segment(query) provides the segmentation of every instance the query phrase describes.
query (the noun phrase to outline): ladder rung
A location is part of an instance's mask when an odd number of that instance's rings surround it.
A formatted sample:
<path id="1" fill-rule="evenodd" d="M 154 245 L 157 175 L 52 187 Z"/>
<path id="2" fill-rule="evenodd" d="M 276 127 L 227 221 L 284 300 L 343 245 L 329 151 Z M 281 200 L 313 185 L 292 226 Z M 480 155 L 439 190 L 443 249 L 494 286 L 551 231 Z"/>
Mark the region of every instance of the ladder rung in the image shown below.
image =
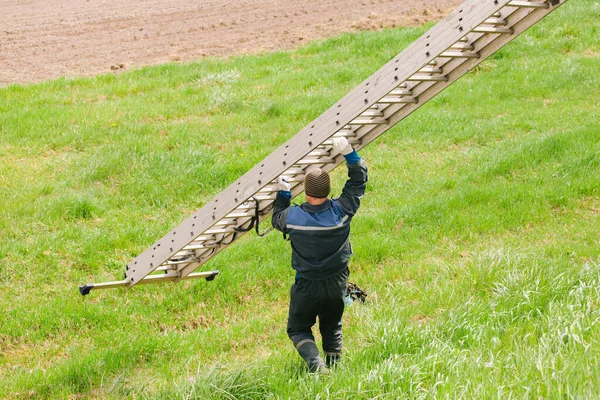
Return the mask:
<path id="1" fill-rule="evenodd" d="M 201 243 L 205 241 L 212 241 L 216 240 L 216 239 L 215 235 L 210 235 L 204 234 L 199 236 L 191 243 L 195 242 L 200 243 Z"/>
<path id="2" fill-rule="evenodd" d="M 278 186 L 267 186 L 259 190 L 262 193 L 270 193 L 277 192 L 281 190 Z M 297 180 L 292 180 L 292 177 L 286 177 L 286 180 L 289 182 L 297 182 Z"/>
<path id="3" fill-rule="evenodd" d="M 416 74 L 408 78 L 409 81 L 447 81 L 448 77 L 444 75 L 420 75 Z"/>
<path id="4" fill-rule="evenodd" d="M 236 233 L 236 230 L 232 228 L 212 228 L 204 232 L 206 234 L 227 234 Z M 260 196 L 256 196 L 254 197 L 258 197 Z"/>
<path id="5" fill-rule="evenodd" d="M 396 88 L 398 89 L 393 89 L 389 94 L 389 95 L 406 96 L 412 96 L 412 91 L 410 90 L 404 89 L 400 89 Z"/>
<path id="6" fill-rule="evenodd" d="M 260 190 L 261 193 L 268 193 L 277 192 L 281 190 L 280 188 L 272 186 L 267 186 L 261 189 Z"/>
<path id="7" fill-rule="evenodd" d="M 419 73 L 425 73 L 440 74 L 442 73 L 442 69 L 440 68 L 428 66 L 424 67 L 419 70 Z"/>
<path id="8" fill-rule="evenodd" d="M 308 165 L 325 164 L 334 163 L 335 161 L 334 159 L 330 158 L 317 158 L 313 159 L 302 159 L 297 162 L 296 165 Z"/>
<path id="9" fill-rule="evenodd" d="M 169 266 L 173 266 L 171 265 L 187 264 L 198 261 L 205 254 L 213 251 L 211 247 L 198 247 L 195 249 L 191 249 L 185 254 L 178 256 L 176 255 L 167 260 L 165 265 L 164 263 L 160 266 L 154 271 L 162 271 L 175 270 L 177 269 Z M 205 250 L 198 253 L 193 250 Z"/>
<path id="10" fill-rule="evenodd" d="M 428 65 L 432 65 L 433 66 L 437 65 L 437 61 L 434 59 L 435 60 L 430 60 L 432 61 L 428 62 Z"/>
<path id="11" fill-rule="evenodd" d="M 334 134 L 334 137 L 344 137 L 348 138 L 355 137 L 357 133 L 351 130 L 340 130 Z"/>
<path id="12" fill-rule="evenodd" d="M 204 245 L 198 244 L 189 244 L 182 249 L 184 250 L 195 250 L 206 249 L 214 247 L 217 247 L 215 246 Z"/>
<path id="13" fill-rule="evenodd" d="M 304 182 L 304 175 L 296 175 L 292 177 L 290 177 L 288 178 L 288 182 Z"/>
<path id="14" fill-rule="evenodd" d="M 318 149 L 316 149 L 312 151 L 306 156 L 311 157 L 330 156 L 330 151 L 326 150 Z"/>
<path id="15" fill-rule="evenodd" d="M 369 109 L 360 114 L 360 117 L 383 117 L 384 114 L 381 111 L 372 109 Z"/>
<path id="16" fill-rule="evenodd" d="M 166 261 L 167 265 L 171 265 L 175 266 L 176 265 L 187 264 L 198 261 L 199 258 L 195 256 L 192 256 L 192 257 L 185 259 L 184 259 L 173 261 L 168 260 Z M 161 267 L 160 267 L 156 269 L 159 270 L 160 270 Z M 175 268 L 169 268 L 175 270 L 177 269 Z M 162 269 L 165 270 L 170 270 L 168 269 Z"/>
<path id="17" fill-rule="evenodd" d="M 357 139 L 354 137 L 350 138 L 348 138 L 348 143 L 352 145 L 359 144 L 361 143 L 359 139 Z M 332 140 L 330 139 L 323 141 L 322 145 L 329 146 L 333 145 L 332 144 Z"/>
<path id="18" fill-rule="evenodd" d="M 154 270 L 157 271 L 163 271 L 176 270 L 176 267 L 170 265 L 164 266 L 164 265 Z"/>
<path id="19" fill-rule="evenodd" d="M 219 221 L 214 225 L 221 226 L 235 225 L 238 223 L 233 219 L 223 219 Z"/>
<path id="20" fill-rule="evenodd" d="M 379 103 L 388 104 L 403 104 L 416 103 L 419 101 L 415 98 L 409 97 L 402 97 L 386 96 L 378 101 Z"/>
<path id="21" fill-rule="evenodd" d="M 515 7 L 536 8 L 548 8 L 548 3 L 544 2 L 523 1 L 511 1 L 506 5 L 509 6 Z"/>
<path id="22" fill-rule="evenodd" d="M 383 118 L 356 118 L 349 123 L 352 125 L 367 125 L 374 124 L 379 125 L 388 123 L 388 120 Z"/>
<path id="23" fill-rule="evenodd" d="M 243 210 L 254 209 L 255 207 L 254 203 L 250 198 L 247 202 L 240 205 L 233 211 L 239 211 Z"/>
<path id="24" fill-rule="evenodd" d="M 484 22 L 484 24 L 495 25 L 507 25 L 507 21 L 504 19 L 497 17 L 493 17 L 486 19 Z"/>
<path id="25" fill-rule="evenodd" d="M 170 259 L 172 260 L 175 259 L 190 258 L 195 253 L 191 250 L 183 249 L 173 255 Z"/>
<path id="26" fill-rule="evenodd" d="M 228 214 L 227 213 L 227 217 L 234 218 L 241 218 L 250 217 L 254 216 L 254 213 L 250 213 L 238 211 L 235 211 Z"/>
<path id="27" fill-rule="evenodd" d="M 473 46 L 471 44 L 464 42 L 456 42 L 458 43 L 454 43 L 450 48 L 450 49 L 455 50 L 473 50 Z"/>
<path id="28" fill-rule="evenodd" d="M 474 27 L 473 32 L 484 33 L 508 34 L 512 34 L 513 33 L 513 29 L 511 28 L 507 28 L 491 26 L 479 26 L 475 28 Z"/>
<path id="29" fill-rule="evenodd" d="M 191 249 L 182 248 L 176 253 L 172 256 L 171 255 L 171 259 L 181 258 L 182 257 L 187 256 L 193 253 L 191 250 Z"/>
<path id="30" fill-rule="evenodd" d="M 235 210 L 226 215 L 227 218 L 243 218 L 250 217 L 254 216 L 254 211 L 256 207 L 255 202 L 251 199 L 255 198 L 259 202 L 266 200 L 273 200 L 275 197 L 275 195 L 265 195 L 261 196 L 259 195 L 255 195 L 249 199 L 247 204 L 242 204 Z M 291 175 L 286 175 L 285 173 L 281 174 L 288 177 L 288 181 L 292 181 Z M 199 241 L 197 238 L 195 241 Z"/>
<path id="31" fill-rule="evenodd" d="M 306 173 L 305 172 L 303 168 L 299 168 L 293 167 L 291 168 L 290 168 L 283 173 L 281 175 L 289 177 L 291 176 L 298 175 Z"/>
<path id="32" fill-rule="evenodd" d="M 439 57 L 448 58 L 479 58 L 479 53 L 475 52 L 470 52 L 450 51 L 445 51 L 440 54 Z"/>
<path id="33" fill-rule="evenodd" d="M 497 12 L 495 12 L 492 16 L 496 18 L 500 18 L 502 15 L 499 11 Z"/>
<path id="34" fill-rule="evenodd" d="M 468 40 L 467 36 L 464 36 L 457 41 L 459 42 L 468 42 Z"/>
<path id="35" fill-rule="evenodd" d="M 274 200 L 276 196 L 275 194 L 270 194 L 272 195 L 257 195 L 253 197 L 257 199 L 257 201 Z"/>

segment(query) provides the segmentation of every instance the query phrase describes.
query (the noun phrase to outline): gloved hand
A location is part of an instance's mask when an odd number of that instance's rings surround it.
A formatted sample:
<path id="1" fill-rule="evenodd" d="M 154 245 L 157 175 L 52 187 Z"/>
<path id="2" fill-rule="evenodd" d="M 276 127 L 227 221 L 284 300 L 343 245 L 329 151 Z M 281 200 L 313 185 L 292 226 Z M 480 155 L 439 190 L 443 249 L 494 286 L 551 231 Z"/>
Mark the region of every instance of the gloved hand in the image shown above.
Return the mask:
<path id="1" fill-rule="evenodd" d="M 291 190 L 291 186 L 288 182 L 287 177 L 283 176 L 279 176 L 277 185 L 275 185 L 276 188 L 282 191 L 289 191 Z"/>
<path id="2" fill-rule="evenodd" d="M 332 141 L 333 149 L 334 153 L 340 153 L 343 155 L 347 155 L 353 152 L 353 149 L 351 145 L 350 145 L 345 137 L 337 137 L 332 139 Z"/>

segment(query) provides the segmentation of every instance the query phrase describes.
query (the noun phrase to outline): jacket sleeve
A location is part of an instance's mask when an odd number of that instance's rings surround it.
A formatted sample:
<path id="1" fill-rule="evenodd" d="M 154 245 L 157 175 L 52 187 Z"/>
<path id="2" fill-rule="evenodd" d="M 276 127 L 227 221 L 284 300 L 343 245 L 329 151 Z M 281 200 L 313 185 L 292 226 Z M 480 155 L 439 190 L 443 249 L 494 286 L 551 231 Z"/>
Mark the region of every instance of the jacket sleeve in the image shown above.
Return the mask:
<path id="1" fill-rule="evenodd" d="M 290 204 L 291 197 L 291 193 L 286 191 L 280 191 L 277 195 L 274 204 L 272 219 L 272 226 L 283 233 L 287 233 L 286 228 L 287 220 L 287 216 Z"/>
<path id="2" fill-rule="evenodd" d="M 341 195 L 338 199 L 347 214 L 351 216 L 355 215 L 360 205 L 360 201 L 365 192 L 366 186 L 368 179 L 368 172 L 365 161 L 361 158 L 356 164 L 347 163 L 348 169 L 348 176 L 349 178 L 346 182 Z"/>

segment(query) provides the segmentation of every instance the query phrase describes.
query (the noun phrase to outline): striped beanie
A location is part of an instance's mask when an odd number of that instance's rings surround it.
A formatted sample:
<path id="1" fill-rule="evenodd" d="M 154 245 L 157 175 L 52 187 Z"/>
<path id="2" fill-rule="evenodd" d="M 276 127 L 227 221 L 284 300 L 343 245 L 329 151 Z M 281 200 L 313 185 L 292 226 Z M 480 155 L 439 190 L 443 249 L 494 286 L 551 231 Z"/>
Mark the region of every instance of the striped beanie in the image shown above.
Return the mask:
<path id="1" fill-rule="evenodd" d="M 305 191 L 306 195 L 317 198 L 325 198 L 329 195 L 330 191 L 330 178 L 327 172 L 324 171 L 319 168 L 316 168 L 306 173 L 304 183 Z"/>

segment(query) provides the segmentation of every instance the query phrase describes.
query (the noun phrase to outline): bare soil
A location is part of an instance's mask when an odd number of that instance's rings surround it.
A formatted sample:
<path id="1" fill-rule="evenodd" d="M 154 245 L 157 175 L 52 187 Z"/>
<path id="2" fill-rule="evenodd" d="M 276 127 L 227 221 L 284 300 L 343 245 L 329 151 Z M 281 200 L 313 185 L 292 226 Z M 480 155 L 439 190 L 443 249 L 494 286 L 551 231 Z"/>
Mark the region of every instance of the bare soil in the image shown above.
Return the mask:
<path id="1" fill-rule="evenodd" d="M 108 72 L 116 72 L 144 65 L 178 61 L 187 61 L 209 56 L 225 56 L 295 48 L 306 42 L 344 32 L 418 24 L 441 19 L 461 0 L 239 0 L 208 0 L 195 2 L 184 0 L 0 0 L 0 84 L 35 82 L 65 76 L 91 75 Z"/>

